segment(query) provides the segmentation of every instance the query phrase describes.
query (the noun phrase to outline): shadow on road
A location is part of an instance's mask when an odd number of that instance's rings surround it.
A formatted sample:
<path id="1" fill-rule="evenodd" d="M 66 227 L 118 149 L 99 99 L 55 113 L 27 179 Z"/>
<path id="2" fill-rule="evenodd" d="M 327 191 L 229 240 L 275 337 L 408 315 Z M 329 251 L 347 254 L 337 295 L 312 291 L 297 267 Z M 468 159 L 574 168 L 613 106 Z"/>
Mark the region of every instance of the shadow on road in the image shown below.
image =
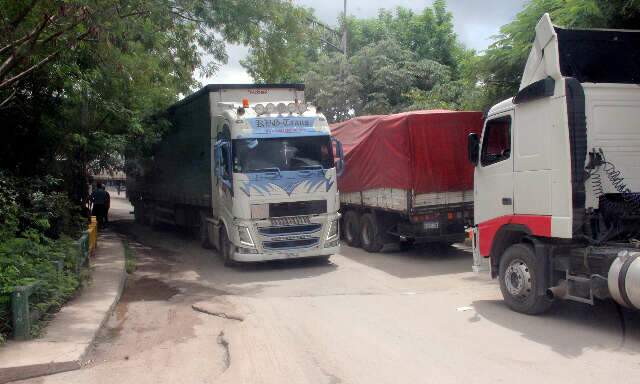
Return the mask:
<path id="1" fill-rule="evenodd" d="M 135 222 L 124 205 L 118 210 L 114 210 L 109 226 L 112 230 L 125 236 L 131 241 L 130 245 L 136 252 L 138 260 L 137 275 L 154 274 L 153 278 L 161 280 L 180 289 L 184 296 L 197 295 L 239 294 L 243 295 L 254 294 L 267 287 L 273 282 L 314 277 L 337 270 L 337 266 L 331 262 L 313 259 L 303 259 L 281 260 L 253 263 L 243 263 L 231 268 L 225 267 L 216 251 L 201 248 L 198 242 L 193 236 L 169 226 L 161 226 L 155 230 Z M 249 283 L 265 283 L 246 286 Z"/>
<path id="2" fill-rule="evenodd" d="M 389 246 L 388 251 L 379 253 L 369 253 L 361 249 L 342 245 L 341 254 L 357 262 L 382 271 L 399 278 L 409 278 L 426 277 L 440 275 L 462 273 L 471 271 L 472 256 L 469 250 L 460 245 L 445 247 L 433 247 L 428 245 L 418 246 L 410 250 L 403 252 L 394 249 Z"/>
<path id="3" fill-rule="evenodd" d="M 564 356 L 573 358 L 581 355 L 587 350 L 618 350 L 630 353 L 640 353 L 640 317 L 638 313 L 625 310 L 619 311 L 615 303 L 608 301 L 598 303 L 594 306 L 571 302 L 556 302 L 551 310 L 543 315 L 537 316 L 524 315 L 510 310 L 502 300 L 482 300 L 473 302 L 473 306 L 479 316 L 502 327 L 507 328 L 519 333 L 525 338 L 534 342 L 548 346 L 554 351 Z"/>

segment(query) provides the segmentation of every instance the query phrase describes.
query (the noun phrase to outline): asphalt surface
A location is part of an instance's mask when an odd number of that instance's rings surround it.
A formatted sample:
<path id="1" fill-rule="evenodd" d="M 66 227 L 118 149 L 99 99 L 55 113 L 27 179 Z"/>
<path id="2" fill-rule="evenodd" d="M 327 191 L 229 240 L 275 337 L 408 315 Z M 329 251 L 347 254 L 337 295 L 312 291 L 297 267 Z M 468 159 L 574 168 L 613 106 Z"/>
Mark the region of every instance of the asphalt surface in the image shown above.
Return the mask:
<path id="1" fill-rule="evenodd" d="M 486 275 L 471 273 L 471 254 L 462 245 L 439 251 L 422 248 L 404 252 L 389 250 L 375 255 L 343 245 L 341 253 L 332 257 L 330 262 L 290 261 L 245 265 L 234 269 L 225 268 L 214 251 L 201 249 L 196 241 L 167 227 L 158 231 L 134 224 L 125 201 L 114 197 L 111 211 L 114 230 L 127 234 L 138 258 L 138 269 L 129 279 L 121 301 L 82 370 L 25 381 L 29 383 L 449 383 L 590 383 L 601 382 L 640 383 L 640 316 L 604 302 L 595 307 L 574 303 L 560 302 L 545 316 L 532 317 L 511 312 L 502 302 L 497 283 Z"/>

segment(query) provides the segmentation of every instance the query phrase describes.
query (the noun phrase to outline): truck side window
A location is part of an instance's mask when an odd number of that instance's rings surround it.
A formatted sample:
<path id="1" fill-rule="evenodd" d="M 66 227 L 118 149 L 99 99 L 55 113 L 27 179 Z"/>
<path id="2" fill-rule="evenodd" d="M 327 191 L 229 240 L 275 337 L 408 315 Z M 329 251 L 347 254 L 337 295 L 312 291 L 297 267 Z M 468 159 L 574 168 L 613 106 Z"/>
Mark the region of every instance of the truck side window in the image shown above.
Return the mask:
<path id="1" fill-rule="evenodd" d="M 511 147 L 511 134 L 510 130 L 511 124 L 511 116 L 506 116 L 487 121 L 482 145 L 481 162 L 482 166 L 487 166 L 507 159 L 510 157 Z"/>
<path id="2" fill-rule="evenodd" d="M 223 168 L 223 172 L 222 177 L 225 179 L 230 179 L 229 169 L 228 158 L 229 160 L 228 152 L 228 148 L 229 147 L 225 146 L 221 148 L 221 154 L 222 159 L 221 164 Z"/>

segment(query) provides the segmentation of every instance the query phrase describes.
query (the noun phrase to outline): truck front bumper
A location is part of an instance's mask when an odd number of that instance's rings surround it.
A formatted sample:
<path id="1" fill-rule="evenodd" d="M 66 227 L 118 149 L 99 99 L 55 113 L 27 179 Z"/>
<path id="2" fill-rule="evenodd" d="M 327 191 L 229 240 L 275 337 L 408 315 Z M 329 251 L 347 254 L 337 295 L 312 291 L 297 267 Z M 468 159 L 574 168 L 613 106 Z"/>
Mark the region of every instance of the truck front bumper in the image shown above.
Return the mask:
<path id="1" fill-rule="evenodd" d="M 323 256 L 329 256 L 340 252 L 340 245 L 337 246 L 324 248 L 317 247 L 306 250 L 294 250 L 278 252 L 260 253 L 242 253 L 236 252 L 233 256 L 233 260 L 240 262 L 254 262 L 274 260 L 292 259 L 309 258 Z"/>

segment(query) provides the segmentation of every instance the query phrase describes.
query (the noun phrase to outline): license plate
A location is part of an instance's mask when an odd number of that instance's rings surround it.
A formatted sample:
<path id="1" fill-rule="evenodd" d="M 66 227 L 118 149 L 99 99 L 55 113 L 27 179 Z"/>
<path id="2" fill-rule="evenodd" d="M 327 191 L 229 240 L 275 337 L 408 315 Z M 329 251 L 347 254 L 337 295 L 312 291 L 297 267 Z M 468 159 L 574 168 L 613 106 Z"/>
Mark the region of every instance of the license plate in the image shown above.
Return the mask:
<path id="1" fill-rule="evenodd" d="M 431 222 L 424 222 L 423 224 L 423 228 L 426 229 L 438 229 L 439 227 L 439 222 L 435 221 Z"/>

